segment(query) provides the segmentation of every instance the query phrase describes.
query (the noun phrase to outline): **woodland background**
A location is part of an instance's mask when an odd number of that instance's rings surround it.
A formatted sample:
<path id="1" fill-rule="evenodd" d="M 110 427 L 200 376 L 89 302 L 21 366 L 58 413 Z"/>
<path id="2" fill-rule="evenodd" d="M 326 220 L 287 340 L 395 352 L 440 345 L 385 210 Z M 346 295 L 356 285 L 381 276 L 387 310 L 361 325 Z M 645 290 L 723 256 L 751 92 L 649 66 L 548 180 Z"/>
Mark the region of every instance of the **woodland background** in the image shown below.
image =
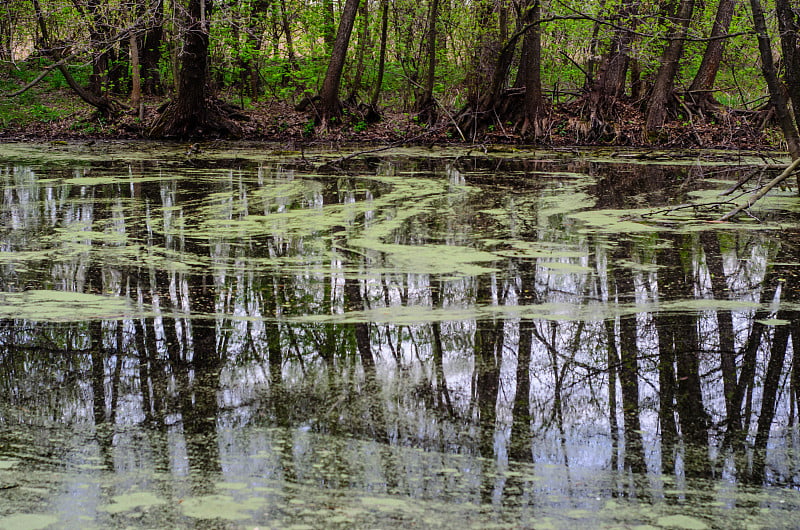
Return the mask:
<path id="1" fill-rule="evenodd" d="M 5 134 L 106 135 L 169 138 L 322 138 L 532 142 L 558 144 L 607 143 L 623 145 L 730 147 L 770 145 L 788 149 L 794 158 L 800 155 L 798 132 L 800 100 L 800 8 L 791 0 L 591 0 L 473 0 L 462 3 L 449 0 L 321 0 L 313 2 L 290 0 L 214 1 L 210 0 L 57 0 L 4 1 L 0 16 L 0 121 Z"/>

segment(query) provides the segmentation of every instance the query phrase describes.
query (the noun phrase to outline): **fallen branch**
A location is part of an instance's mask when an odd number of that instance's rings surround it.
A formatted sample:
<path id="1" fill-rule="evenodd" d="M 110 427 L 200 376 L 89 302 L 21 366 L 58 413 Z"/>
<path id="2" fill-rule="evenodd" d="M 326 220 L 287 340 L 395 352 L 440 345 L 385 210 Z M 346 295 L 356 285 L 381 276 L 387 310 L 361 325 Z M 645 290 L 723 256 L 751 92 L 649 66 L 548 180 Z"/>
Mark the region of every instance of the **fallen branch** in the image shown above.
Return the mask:
<path id="1" fill-rule="evenodd" d="M 727 221 L 729 220 L 739 213 L 748 208 L 767 194 L 770 190 L 790 176 L 800 165 L 800 157 L 798 157 L 778 176 L 764 186 L 749 198 L 746 203 L 735 208 L 718 219 L 716 221 Z"/>

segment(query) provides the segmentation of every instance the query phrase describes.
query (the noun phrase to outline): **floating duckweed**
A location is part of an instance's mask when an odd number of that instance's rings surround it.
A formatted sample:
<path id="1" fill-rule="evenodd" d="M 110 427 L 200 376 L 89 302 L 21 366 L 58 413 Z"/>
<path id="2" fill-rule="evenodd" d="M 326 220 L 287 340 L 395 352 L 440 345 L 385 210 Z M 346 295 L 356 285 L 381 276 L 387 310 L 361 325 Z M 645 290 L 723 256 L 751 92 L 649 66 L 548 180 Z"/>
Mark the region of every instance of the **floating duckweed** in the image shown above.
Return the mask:
<path id="1" fill-rule="evenodd" d="M 166 504 L 166 501 L 150 492 L 143 491 L 120 495 L 112 497 L 112 504 L 101 506 L 99 509 L 113 514 L 127 512 L 139 508 L 143 508 Z"/>

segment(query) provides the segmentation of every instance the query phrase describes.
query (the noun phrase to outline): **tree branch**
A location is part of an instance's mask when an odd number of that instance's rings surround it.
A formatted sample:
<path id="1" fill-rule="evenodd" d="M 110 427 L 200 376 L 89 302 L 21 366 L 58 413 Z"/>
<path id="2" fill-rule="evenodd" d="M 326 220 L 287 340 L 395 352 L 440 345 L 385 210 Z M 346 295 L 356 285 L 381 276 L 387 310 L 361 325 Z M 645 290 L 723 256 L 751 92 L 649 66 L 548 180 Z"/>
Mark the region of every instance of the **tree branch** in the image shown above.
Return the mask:
<path id="1" fill-rule="evenodd" d="M 729 220 L 742 211 L 748 208 L 768 193 L 773 188 L 780 183 L 793 174 L 800 164 L 800 158 L 796 158 L 781 174 L 765 185 L 748 199 L 746 203 L 735 208 L 718 219 L 716 221 L 727 221 Z"/>

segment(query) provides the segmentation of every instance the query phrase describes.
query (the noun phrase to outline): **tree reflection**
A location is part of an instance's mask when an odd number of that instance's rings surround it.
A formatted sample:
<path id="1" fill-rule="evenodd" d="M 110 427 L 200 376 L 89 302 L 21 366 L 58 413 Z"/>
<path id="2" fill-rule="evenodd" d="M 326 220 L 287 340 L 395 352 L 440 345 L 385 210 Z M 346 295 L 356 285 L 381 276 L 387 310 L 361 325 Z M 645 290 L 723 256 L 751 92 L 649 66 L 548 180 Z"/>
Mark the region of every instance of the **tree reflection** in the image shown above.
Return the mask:
<path id="1" fill-rule="evenodd" d="M 73 188 L 24 170 L 3 172 L 2 217 L 9 228 L 0 243 L 7 252 L 20 253 L 48 247 L 21 267 L 4 260 L 1 281 L 6 294 L 30 287 L 127 297 L 133 314 L 67 323 L 32 317 L 2 319 L 0 379 L 3 394 L 2 419 L 7 425 L 38 422 L 92 427 L 106 467 L 113 470 L 120 446 L 114 433 L 137 427 L 153 435 L 148 465 L 177 474 L 184 463 L 193 495 L 214 494 L 233 468 L 233 459 L 267 455 L 271 464 L 259 469 L 271 479 L 422 497 L 510 506 L 541 503 L 549 487 L 575 499 L 581 492 L 580 469 L 611 474 L 603 494 L 655 499 L 648 477 L 673 475 L 706 495 L 732 450 L 738 479 L 759 483 L 797 481 L 784 464 L 769 461 L 777 427 L 797 418 L 800 382 L 796 263 L 797 247 L 756 231 L 729 236 L 703 231 L 698 237 L 665 229 L 634 237 L 590 231 L 552 206 L 557 191 L 577 185 L 568 178 L 536 181 L 549 163 L 527 162 L 525 183 L 511 200 L 482 161 L 463 159 L 447 167 L 421 163 L 415 186 L 435 183 L 423 192 L 396 178 L 390 163 L 369 166 L 365 178 L 301 175 L 285 166 L 219 171 L 190 185 L 177 179 Z M 631 189 L 656 196 L 671 174 L 662 167 L 642 190 L 629 167 L 604 169 L 570 160 L 572 172 L 620 171 L 622 183 L 598 173 L 591 177 L 612 187 L 608 194 L 593 190 L 600 205 L 623 207 Z M 423 249 L 465 249 L 495 253 L 468 273 L 400 255 L 399 246 Z M 405 217 L 402 206 L 413 200 L 426 206 Z M 342 444 L 335 452 L 318 445 L 326 438 Z M 302 215 L 317 216 L 320 227 L 302 223 Z M 690 307 L 692 302 L 711 300 L 727 304 Z M 353 446 L 369 446 L 369 460 Z M 422 449 L 412 458 L 400 450 Z M 437 458 L 441 469 L 427 469 Z"/>

